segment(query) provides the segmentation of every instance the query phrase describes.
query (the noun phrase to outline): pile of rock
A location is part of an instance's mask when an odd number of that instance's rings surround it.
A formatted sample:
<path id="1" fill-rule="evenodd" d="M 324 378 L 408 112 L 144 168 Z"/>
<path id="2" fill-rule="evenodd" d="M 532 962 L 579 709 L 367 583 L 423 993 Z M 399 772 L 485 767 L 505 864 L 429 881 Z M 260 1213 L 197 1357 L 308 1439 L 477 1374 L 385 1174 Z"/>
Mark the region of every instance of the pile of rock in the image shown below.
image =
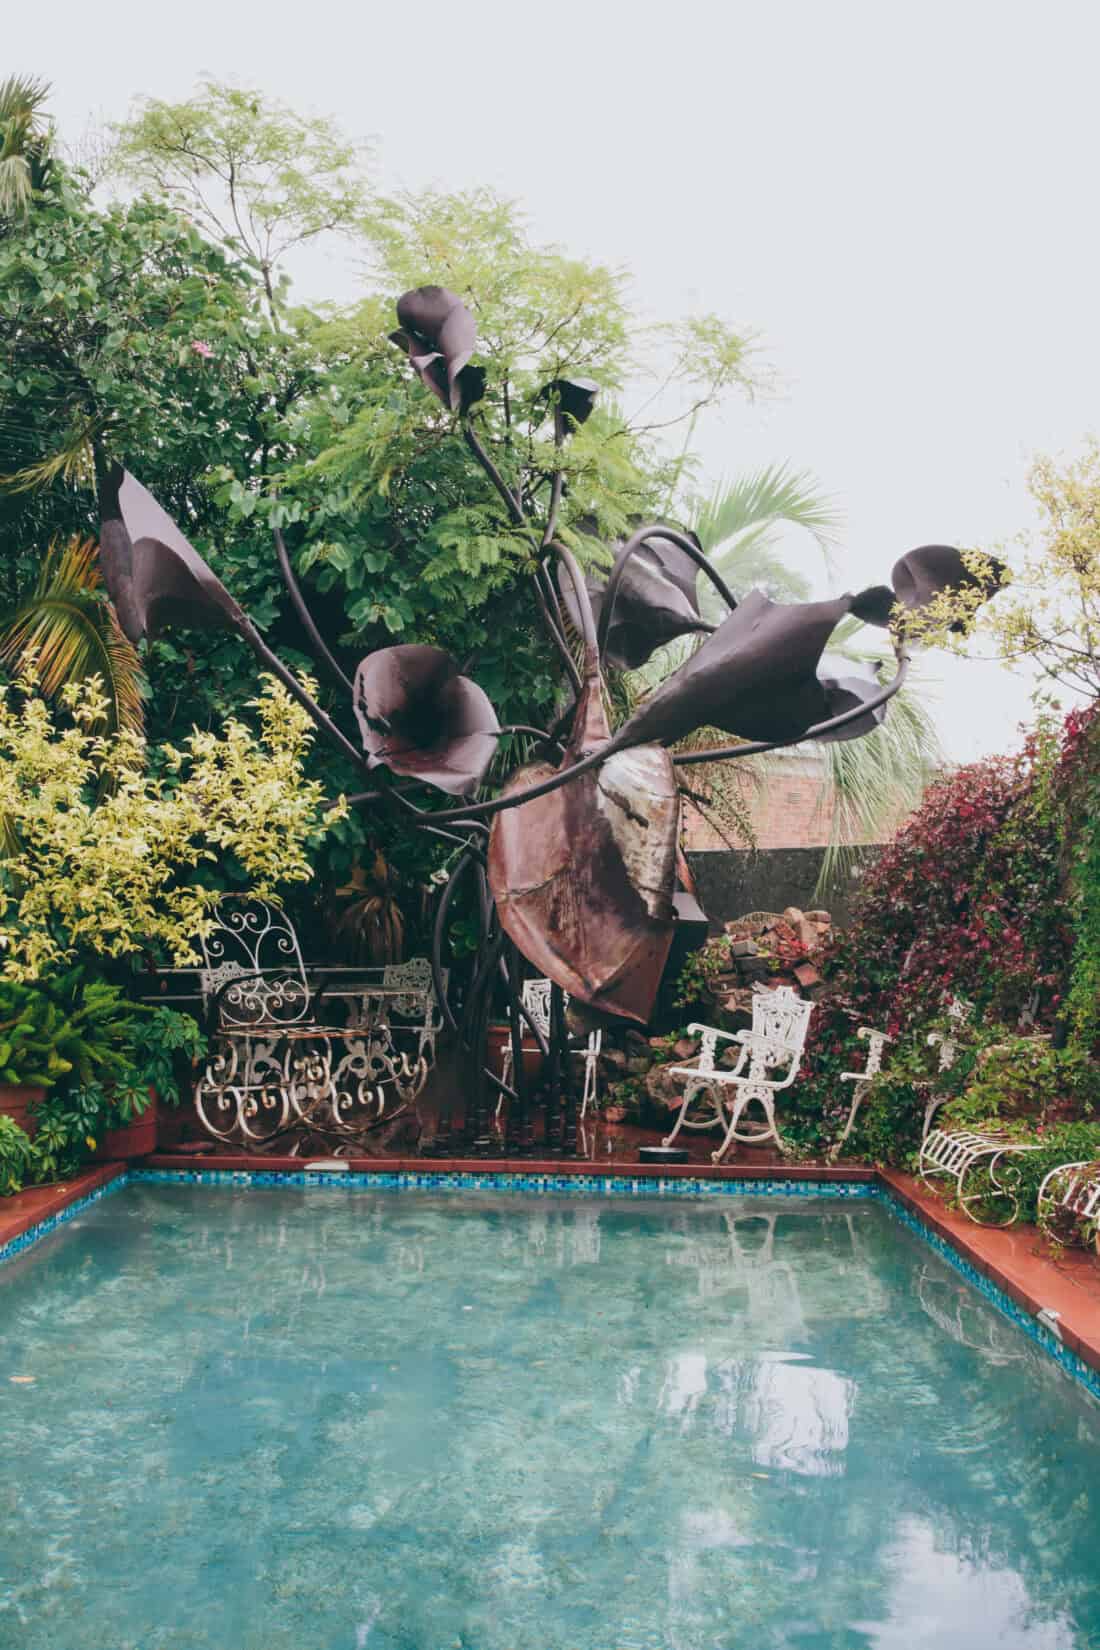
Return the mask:
<path id="1" fill-rule="evenodd" d="M 819 965 L 832 938 L 832 918 L 823 909 L 806 912 L 791 906 L 781 913 L 754 913 L 726 924 L 726 966 L 708 978 L 708 990 L 717 1011 L 728 1021 L 729 1017 L 749 1023 L 754 985 L 769 989 L 788 985 L 803 996 L 816 997 L 823 981 Z"/>

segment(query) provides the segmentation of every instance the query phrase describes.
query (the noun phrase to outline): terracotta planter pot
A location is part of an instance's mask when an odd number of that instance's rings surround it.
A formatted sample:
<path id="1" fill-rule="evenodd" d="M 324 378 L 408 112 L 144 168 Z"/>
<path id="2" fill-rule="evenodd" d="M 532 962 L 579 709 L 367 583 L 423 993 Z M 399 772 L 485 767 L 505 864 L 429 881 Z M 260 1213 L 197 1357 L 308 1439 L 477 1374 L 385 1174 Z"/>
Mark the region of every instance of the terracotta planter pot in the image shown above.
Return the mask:
<path id="1" fill-rule="evenodd" d="M 30 1106 L 39 1102 L 45 1097 L 45 1088 L 30 1086 L 0 1085 L 0 1113 L 10 1116 L 32 1139 L 36 1133 L 37 1123 L 29 1113 Z"/>
<path id="2" fill-rule="evenodd" d="M 495 1022 L 488 1027 L 488 1068 L 499 1076 L 502 1072 L 503 1054 L 506 1047 L 510 1047 L 511 1035 L 509 1025 Z M 533 1039 L 528 1036 L 523 1040 L 523 1070 L 528 1083 L 534 1083 L 541 1074 L 543 1062 L 542 1052 Z"/>
<path id="3" fill-rule="evenodd" d="M 159 1117 L 159 1102 L 154 1095 L 149 1106 L 139 1117 L 116 1129 L 106 1131 L 92 1157 L 92 1161 L 124 1161 L 148 1155 L 156 1149 Z"/>

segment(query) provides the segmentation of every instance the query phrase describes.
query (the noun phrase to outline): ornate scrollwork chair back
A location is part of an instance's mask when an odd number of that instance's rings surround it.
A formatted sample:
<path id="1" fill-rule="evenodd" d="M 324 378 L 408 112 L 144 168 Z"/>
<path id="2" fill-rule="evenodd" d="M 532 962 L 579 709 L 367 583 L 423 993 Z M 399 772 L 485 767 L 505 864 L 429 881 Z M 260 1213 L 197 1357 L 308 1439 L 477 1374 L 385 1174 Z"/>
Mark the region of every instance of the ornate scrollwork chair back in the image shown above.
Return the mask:
<path id="1" fill-rule="evenodd" d="M 201 995 L 214 1028 L 231 1031 L 270 1027 L 288 1028 L 306 1024 L 310 1018 L 312 999 L 295 929 L 283 911 L 267 901 L 245 896 L 225 896 L 216 908 L 214 926 L 200 938 L 205 967 L 200 972 Z"/>

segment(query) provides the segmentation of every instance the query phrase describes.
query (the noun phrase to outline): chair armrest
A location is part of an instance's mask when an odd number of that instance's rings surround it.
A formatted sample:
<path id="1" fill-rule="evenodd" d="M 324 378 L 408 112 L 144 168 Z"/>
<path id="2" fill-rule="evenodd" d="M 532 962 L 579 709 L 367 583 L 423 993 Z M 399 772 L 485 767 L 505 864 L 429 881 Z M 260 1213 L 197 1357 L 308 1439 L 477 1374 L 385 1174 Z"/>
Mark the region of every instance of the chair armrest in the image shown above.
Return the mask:
<path id="1" fill-rule="evenodd" d="M 689 1035 L 695 1035 L 710 1034 L 714 1039 L 739 1040 L 746 1034 L 742 1032 L 731 1032 L 696 1022 L 688 1025 L 687 1030 Z"/>

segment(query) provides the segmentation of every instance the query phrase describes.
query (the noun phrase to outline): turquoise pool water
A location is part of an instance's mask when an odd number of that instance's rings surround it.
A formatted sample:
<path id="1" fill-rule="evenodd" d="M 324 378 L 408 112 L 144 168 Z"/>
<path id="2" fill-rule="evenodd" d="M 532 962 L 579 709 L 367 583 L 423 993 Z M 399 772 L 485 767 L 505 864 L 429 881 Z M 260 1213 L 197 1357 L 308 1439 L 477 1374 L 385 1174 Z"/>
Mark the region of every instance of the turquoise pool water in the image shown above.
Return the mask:
<path id="1" fill-rule="evenodd" d="M 656 1200 L 129 1185 L 0 1270 L 0 1645 L 5 1650 L 825 1650 L 1066 1650 L 1100 1646 L 1100 1411 L 1048 1359 L 878 1204 L 797 1198 L 660 1203 Z"/>

